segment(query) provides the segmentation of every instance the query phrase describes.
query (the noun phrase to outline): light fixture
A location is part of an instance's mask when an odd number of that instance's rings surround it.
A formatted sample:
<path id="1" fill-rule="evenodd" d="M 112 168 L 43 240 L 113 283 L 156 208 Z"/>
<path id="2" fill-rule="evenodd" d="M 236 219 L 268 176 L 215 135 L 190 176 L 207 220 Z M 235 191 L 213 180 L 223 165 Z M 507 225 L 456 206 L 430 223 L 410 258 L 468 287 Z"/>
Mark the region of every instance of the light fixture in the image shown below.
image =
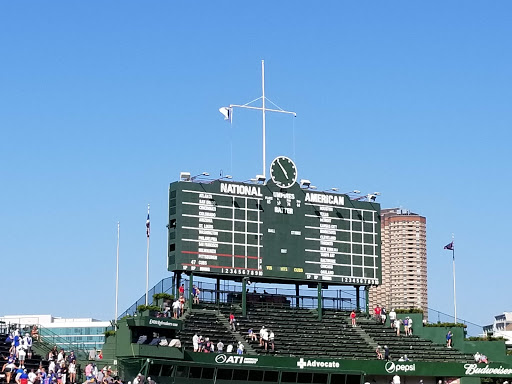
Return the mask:
<path id="1" fill-rule="evenodd" d="M 322 191 L 325 192 L 338 192 L 339 190 L 339 188 L 333 187 L 332 188 Z"/>
<path id="2" fill-rule="evenodd" d="M 345 194 L 358 194 L 362 193 L 358 190 L 353 190 L 351 191 L 343 193 Z"/>
<path id="3" fill-rule="evenodd" d="M 259 182 L 265 182 L 266 180 L 266 179 L 264 175 L 256 175 L 256 180 Z"/>
<path id="4" fill-rule="evenodd" d="M 301 188 L 309 188 L 311 184 L 311 181 L 306 179 L 302 179 L 301 178 L 300 183 Z"/>
<path id="5" fill-rule="evenodd" d="M 191 177 L 190 172 L 180 172 L 180 181 L 190 181 L 191 179 Z"/>
<path id="6" fill-rule="evenodd" d="M 213 182 L 225 179 L 232 179 L 232 176 L 230 175 L 225 175 L 211 181 L 210 183 L 214 183 Z"/>
<path id="7" fill-rule="evenodd" d="M 202 172 L 202 173 L 191 177 L 190 180 L 192 181 L 199 177 L 205 176 L 209 176 L 209 173 L 207 172 Z"/>

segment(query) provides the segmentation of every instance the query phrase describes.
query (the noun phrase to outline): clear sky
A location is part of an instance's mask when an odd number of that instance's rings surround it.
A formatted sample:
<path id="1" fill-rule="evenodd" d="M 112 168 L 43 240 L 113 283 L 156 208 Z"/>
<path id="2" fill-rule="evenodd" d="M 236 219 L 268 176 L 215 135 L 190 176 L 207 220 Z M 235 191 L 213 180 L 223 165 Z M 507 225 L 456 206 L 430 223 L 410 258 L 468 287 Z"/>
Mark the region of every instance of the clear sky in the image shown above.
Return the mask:
<path id="1" fill-rule="evenodd" d="M 120 313 L 144 292 L 146 249 L 145 224 L 147 203 L 151 203 L 151 247 L 150 286 L 169 274 L 166 270 L 166 226 L 168 183 L 177 179 L 180 171 L 232 174 L 235 180 L 244 181 L 261 172 L 261 115 L 250 111 L 236 111 L 232 127 L 224 121 L 217 108 L 232 103 L 245 103 L 261 95 L 260 62 L 266 60 L 266 95 L 280 107 L 298 112 L 295 121 L 287 116 L 267 116 L 268 160 L 279 154 L 293 156 L 301 176 L 321 188 L 337 187 L 341 190 L 379 191 L 382 208 L 399 207 L 427 216 L 429 307 L 453 313 L 451 252 L 442 250 L 455 233 L 458 316 L 480 324 L 491 323 L 494 315 L 511 310 L 508 296 L 512 263 L 508 235 L 512 213 L 509 197 L 511 186 L 512 68 L 512 3 L 508 1 L 363 1 L 290 2 L 62 1 L 0 1 L 0 251 L 3 295 L 0 314 L 47 313 L 63 316 L 109 318 L 114 316 L 116 223 L 121 221 Z"/>

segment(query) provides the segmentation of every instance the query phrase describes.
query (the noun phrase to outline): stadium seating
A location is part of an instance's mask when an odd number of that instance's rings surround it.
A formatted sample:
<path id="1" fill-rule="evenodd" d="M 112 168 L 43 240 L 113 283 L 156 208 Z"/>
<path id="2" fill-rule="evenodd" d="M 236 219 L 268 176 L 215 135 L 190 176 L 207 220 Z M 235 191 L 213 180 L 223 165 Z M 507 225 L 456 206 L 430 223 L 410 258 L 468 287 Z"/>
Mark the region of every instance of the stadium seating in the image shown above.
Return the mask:
<path id="1" fill-rule="evenodd" d="M 48 366 L 48 361 L 44 359 L 39 355 L 33 353 L 31 360 L 27 358 L 25 361 L 25 368 L 29 371 L 32 369 L 37 370 L 41 363 L 47 370 Z M 7 334 L 0 334 L 0 357 L 8 357 L 9 353 L 10 343 L 6 343 Z M 5 383 L 5 375 L 0 373 L 0 383 Z M 0 358 L 0 363 L 3 367 L 5 360 Z M 14 375 L 11 380 L 11 383 L 15 383 Z"/>
<path id="2" fill-rule="evenodd" d="M 389 347 L 392 359 L 397 360 L 406 355 L 409 360 L 463 362 L 472 362 L 472 356 L 416 336 L 397 336 L 393 329 L 377 323 L 375 320 L 358 316 L 358 326 L 354 328 L 350 325 L 349 311 L 324 310 L 323 318 L 320 322 L 315 310 L 285 307 L 270 307 L 252 303 L 248 305 L 247 316 L 243 317 L 240 305 L 224 303 L 222 304 L 202 304 L 186 318 L 184 330 L 179 335 L 187 350 L 192 349 L 192 337 L 196 331 L 216 343 L 220 338 L 226 346 L 228 342 L 235 342 L 235 336 L 226 325 L 230 312 L 235 315 L 238 333 L 243 336 L 257 354 L 270 354 L 294 356 L 302 356 L 373 360 L 376 356 L 375 350 L 377 345 Z M 275 351 L 266 350 L 256 341 L 249 341 L 247 330 L 251 328 L 258 334 L 263 325 L 275 333 Z M 220 315 L 224 317 L 224 321 L 220 321 L 218 316 L 211 310 L 217 310 Z"/>

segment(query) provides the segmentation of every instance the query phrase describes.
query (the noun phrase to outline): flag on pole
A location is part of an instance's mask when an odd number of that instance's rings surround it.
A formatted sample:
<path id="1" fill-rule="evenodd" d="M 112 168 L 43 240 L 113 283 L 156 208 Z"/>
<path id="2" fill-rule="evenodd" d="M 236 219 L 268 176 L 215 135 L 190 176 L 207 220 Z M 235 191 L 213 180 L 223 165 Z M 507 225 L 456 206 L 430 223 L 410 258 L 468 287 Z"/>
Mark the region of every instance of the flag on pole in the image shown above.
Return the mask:
<path id="1" fill-rule="evenodd" d="M 454 250 L 454 245 L 453 240 L 452 242 L 448 244 L 445 246 L 444 247 L 445 250 Z"/>
<path id="2" fill-rule="evenodd" d="M 149 212 L 148 212 L 146 224 L 146 228 L 147 238 L 151 237 L 150 236 L 150 221 Z"/>

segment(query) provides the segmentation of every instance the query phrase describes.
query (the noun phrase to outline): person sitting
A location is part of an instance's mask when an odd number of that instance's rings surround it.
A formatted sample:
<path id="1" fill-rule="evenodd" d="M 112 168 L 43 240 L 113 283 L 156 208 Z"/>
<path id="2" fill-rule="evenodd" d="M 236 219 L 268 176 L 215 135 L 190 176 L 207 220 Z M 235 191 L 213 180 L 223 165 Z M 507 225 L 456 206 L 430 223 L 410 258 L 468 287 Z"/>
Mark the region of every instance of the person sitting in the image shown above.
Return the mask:
<path id="1" fill-rule="evenodd" d="M 139 344 L 144 344 L 147 340 L 148 339 L 147 335 L 140 335 L 136 343 Z"/>
<path id="2" fill-rule="evenodd" d="M 150 345 L 154 346 L 159 344 L 160 340 L 161 340 L 158 334 L 157 333 L 153 333 L 153 338 L 149 344 Z"/>
<path id="3" fill-rule="evenodd" d="M 480 362 L 483 363 L 488 364 L 488 359 L 486 355 L 482 354 L 481 354 L 480 358 Z"/>
<path id="4" fill-rule="evenodd" d="M 181 341 L 178 339 L 172 339 L 170 343 L 169 342 L 169 347 L 172 347 L 181 348 L 182 344 L 181 346 Z"/>
<path id="5" fill-rule="evenodd" d="M 408 355 L 403 355 L 403 357 L 402 355 L 398 361 L 402 361 L 401 362 L 405 361 L 409 361 L 408 357 L 406 356 Z"/>
<path id="6" fill-rule="evenodd" d="M 233 344 L 230 343 L 230 345 L 229 343 L 226 349 L 226 353 L 232 353 L 233 349 Z"/>
<path id="7" fill-rule="evenodd" d="M 251 327 L 248 331 L 249 340 L 252 341 L 257 341 L 257 336 L 254 332 L 252 328 Z"/>
<path id="8" fill-rule="evenodd" d="M 383 356 L 381 350 L 381 346 L 377 346 L 376 351 L 375 350 L 377 357 L 378 360 L 382 360 L 383 358 Z"/>
<path id="9" fill-rule="evenodd" d="M 161 346 L 168 346 L 168 339 L 167 341 L 166 337 L 162 337 L 158 345 Z"/>
<path id="10" fill-rule="evenodd" d="M 244 352 L 244 346 L 241 341 L 240 343 L 239 341 L 237 349 L 237 354 L 242 355 Z"/>
<path id="11" fill-rule="evenodd" d="M 477 351 L 474 355 L 474 360 L 476 363 L 480 363 L 481 362 L 480 358 L 481 360 L 481 354 L 478 352 Z"/>

